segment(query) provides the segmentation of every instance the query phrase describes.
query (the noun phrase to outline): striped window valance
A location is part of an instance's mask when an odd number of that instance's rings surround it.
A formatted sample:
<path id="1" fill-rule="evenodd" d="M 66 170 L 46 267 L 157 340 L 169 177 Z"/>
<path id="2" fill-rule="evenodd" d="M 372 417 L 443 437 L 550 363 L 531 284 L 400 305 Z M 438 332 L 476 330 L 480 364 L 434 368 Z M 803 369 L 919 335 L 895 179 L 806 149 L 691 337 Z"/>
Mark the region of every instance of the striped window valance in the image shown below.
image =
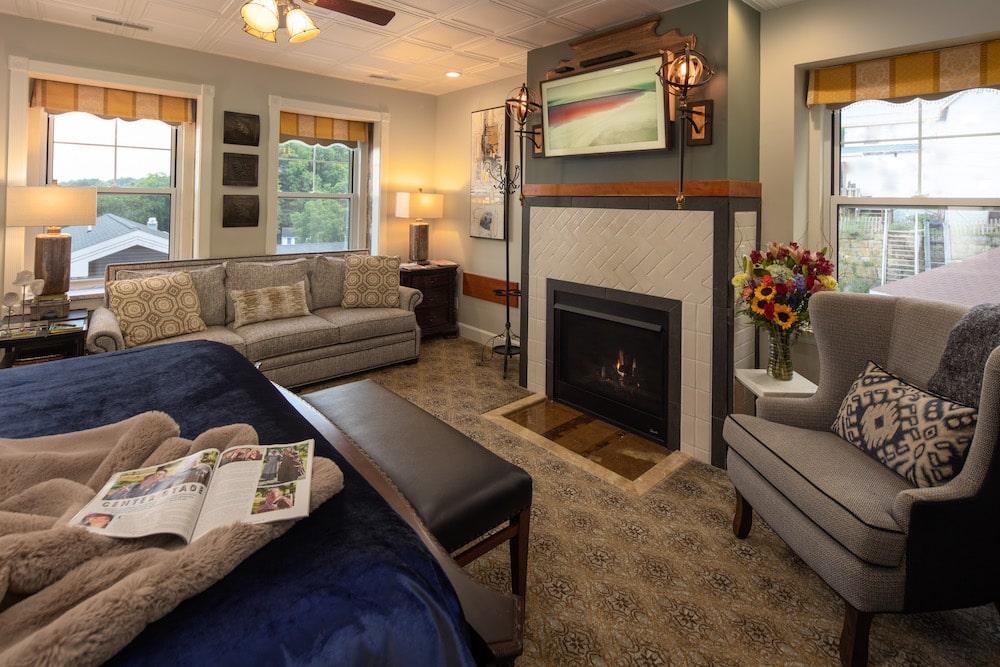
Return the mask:
<path id="1" fill-rule="evenodd" d="M 369 141 L 371 123 L 364 121 L 347 120 L 281 111 L 280 116 L 280 141 L 299 140 L 309 144 L 316 144 L 327 145 L 334 143 L 342 143 L 355 146 L 360 142 L 365 142 Z"/>
<path id="2" fill-rule="evenodd" d="M 174 124 L 195 121 L 195 100 L 187 98 L 42 79 L 32 79 L 31 106 L 44 108 L 51 113 L 60 113 L 77 111 L 84 112 L 107 118 L 119 118 L 127 120 L 152 119 Z"/>
<path id="3" fill-rule="evenodd" d="M 822 104 L 844 104 L 862 100 L 906 98 L 956 92 L 968 89 L 1000 85 L 1000 40 L 872 60 L 813 70 L 810 72 L 807 99 L 807 106 Z"/>

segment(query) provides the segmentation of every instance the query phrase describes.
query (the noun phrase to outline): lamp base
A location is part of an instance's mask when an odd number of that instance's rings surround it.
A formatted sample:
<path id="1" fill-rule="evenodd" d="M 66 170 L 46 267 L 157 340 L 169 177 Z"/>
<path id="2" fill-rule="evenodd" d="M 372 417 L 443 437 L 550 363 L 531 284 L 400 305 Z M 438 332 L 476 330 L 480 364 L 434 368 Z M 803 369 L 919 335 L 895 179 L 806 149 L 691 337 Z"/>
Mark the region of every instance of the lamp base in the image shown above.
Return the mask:
<path id="1" fill-rule="evenodd" d="M 410 224 L 409 249 L 410 260 L 419 264 L 428 264 L 429 250 L 429 226 L 427 223 L 418 221 Z"/>
<path id="2" fill-rule="evenodd" d="M 70 284 L 71 235 L 57 232 L 53 233 L 51 231 L 35 236 L 35 256 L 34 273 L 35 277 L 43 279 L 45 283 L 41 295 L 49 295 L 69 292 Z"/>

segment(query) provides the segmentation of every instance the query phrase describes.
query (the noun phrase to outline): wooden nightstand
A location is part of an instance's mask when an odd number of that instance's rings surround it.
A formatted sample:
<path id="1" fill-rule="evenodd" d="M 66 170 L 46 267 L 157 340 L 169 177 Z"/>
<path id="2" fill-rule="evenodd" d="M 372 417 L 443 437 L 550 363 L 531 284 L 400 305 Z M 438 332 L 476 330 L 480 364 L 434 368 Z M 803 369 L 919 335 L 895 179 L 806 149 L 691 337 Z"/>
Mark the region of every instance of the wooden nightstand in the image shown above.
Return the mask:
<path id="1" fill-rule="evenodd" d="M 22 318 L 13 318 L 13 330 L 5 329 L 0 334 L 0 368 L 52 361 L 64 358 L 83 355 L 89 315 L 87 310 L 70 311 L 68 318 L 41 321 L 27 320 L 23 329 L 18 326 Z M 3 318 L 3 324 L 7 325 L 7 318 Z"/>
<path id="2" fill-rule="evenodd" d="M 458 333 L 456 303 L 456 293 L 458 265 L 453 263 L 442 265 L 436 264 L 432 261 L 429 265 L 409 265 L 400 267 L 400 283 L 405 286 L 418 289 L 423 293 L 423 300 L 415 309 L 417 322 L 421 329 L 422 336 L 441 334 L 454 337 Z"/>

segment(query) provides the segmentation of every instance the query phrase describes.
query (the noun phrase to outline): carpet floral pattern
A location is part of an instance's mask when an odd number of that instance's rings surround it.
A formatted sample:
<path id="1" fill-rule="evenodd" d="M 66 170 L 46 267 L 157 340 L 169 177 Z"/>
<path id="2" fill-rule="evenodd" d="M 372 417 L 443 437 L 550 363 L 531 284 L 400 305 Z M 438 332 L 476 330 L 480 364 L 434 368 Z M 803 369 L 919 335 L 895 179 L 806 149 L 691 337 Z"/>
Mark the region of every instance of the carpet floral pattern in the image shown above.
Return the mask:
<path id="1" fill-rule="evenodd" d="M 516 662 L 521 667 L 577 665 L 686 665 L 709 666 L 766 665 L 836 665 L 843 606 L 829 588 L 756 516 L 750 536 L 741 542 L 732 535 L 733 492 L 724 471 L 693 460 L 641 497 L 609 485 L 480 416 L 528 395 L 515 378 L 502 379 L 502 359 L 468 340 L 425 340 L 418 363 L 383 369 L 330 384 L 370 377 L 428 411 L 533 475 L 534 495 L 530 540 L 525 652 Z M 872 628 L 870 665 L 993 665 L 1000 652 L 1000 616 L 992 605 L 973 609 L 921 615 L 877 615 Z M 501 590 L 510 590 L 507 549 L 499 548 L 467 567 L 476 578 Z"/>

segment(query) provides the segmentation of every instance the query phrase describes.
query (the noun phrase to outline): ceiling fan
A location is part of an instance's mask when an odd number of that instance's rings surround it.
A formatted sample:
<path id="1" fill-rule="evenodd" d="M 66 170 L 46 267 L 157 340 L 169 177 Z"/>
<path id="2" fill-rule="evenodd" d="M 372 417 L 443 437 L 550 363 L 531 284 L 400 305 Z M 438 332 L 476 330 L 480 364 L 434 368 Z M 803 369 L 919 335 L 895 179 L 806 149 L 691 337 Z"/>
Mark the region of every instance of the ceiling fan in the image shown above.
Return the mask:
<path id="1" fill-rule="evenodd" d="M 253 36 L 272 43 L 276 41 L 277 30 L 282 26 L 286 29 L 290 42 L 299 43 L 316 37 L 320 31 L 304 11 L 292 0 L 248 0 L 241 8 L 241 15 L 245 22 L 244 31 Z M 395 16 L 395 12 L 352 0 L 302 0 L 309 4 L 356 18 L 382 26 L 386 25 Z"/>

